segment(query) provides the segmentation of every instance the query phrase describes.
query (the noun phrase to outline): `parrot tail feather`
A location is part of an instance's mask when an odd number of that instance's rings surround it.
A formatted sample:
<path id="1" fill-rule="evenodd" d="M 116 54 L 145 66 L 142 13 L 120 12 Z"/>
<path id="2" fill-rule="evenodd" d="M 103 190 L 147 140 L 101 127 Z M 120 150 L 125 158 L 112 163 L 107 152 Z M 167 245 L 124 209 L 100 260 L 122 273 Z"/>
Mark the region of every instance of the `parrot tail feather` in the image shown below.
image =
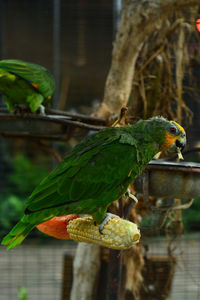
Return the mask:
<path id="1" fill-rule="evenodd" d="M 7 249 L 8 250 L 22 243 L 22 242 L 33 228 L 36 226 L 34 225 L 29 223 L 22 219 L 24 219 L 23 217 L 16 225 L 3 239 L 1 243 L 2 245 L 6 245 L 8 246 Z"/>

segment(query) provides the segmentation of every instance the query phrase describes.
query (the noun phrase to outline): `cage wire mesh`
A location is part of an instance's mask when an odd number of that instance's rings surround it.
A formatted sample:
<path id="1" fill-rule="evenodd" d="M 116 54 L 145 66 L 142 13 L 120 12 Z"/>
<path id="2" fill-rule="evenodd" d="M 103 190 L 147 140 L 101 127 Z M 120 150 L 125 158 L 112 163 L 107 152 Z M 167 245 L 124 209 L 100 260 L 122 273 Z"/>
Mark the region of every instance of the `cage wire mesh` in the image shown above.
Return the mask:
<path id="1" fill-rule="evenodd" d="M 0 266 L 1 270 L 0 279 L 0 299 L 5 300 L 14 300 L 18 299 L 19 289 L 23 287 L 27 293 L 27 299 L 32 300 L 38 299 L 43 300 L 58 300 L 62 299 L 62 292 L 63 268 L 64 258 L 66 254 L 73 256 L 75 246 L 67 246 L 67 244 L 57 243 L 58 244 L 24 245 L 19 247 L 8 252 L 1 246 L 0 255 Z"/>
<path id="2" fill-rule="evenodd" d="M 0 1 L 0 14 L 4 16 L 0 21 L 0 56 L 21 58 L 43 62 L 53 70 L 60 58 L 62 62 L 63 79 L 72 83 L 68 92 L 67 102 L 62 108 L 66 106 L 70 108 L 76 104 L 84 112 L 83 101 L 88 107 L 96 99 L 101 97 L 110 60 L 111 50 L 111 41 L 113 37 L 112 20 L 112 3 L 108 1 L 100 1 L 102 8 L 96 7 L 96 19 L 94 15 L 95 4 L 89 11 L 90 1 L 86 2 L 83 14 L 79 15 L 81 4 L 79 0 L 79 6 L 74 6 L 75 1 L 61 1 L 62 11 L 62 26 L 61 35 L 62 47 L 61 51 L 54 45 L 54 56 L 51 50 L 53 42 L 51 28 L 49 24 L 53 14 L 53 4 L 60 1 L 35 1 L 29 6 L 27 1 L 20 1 L 21 7 L 17 7 L 17 1 Z M 31 240 L 10 251 L 6 251 L 5 247 L 0 246 L 0 300 L 18 300 L 19 289 L 23 287 L 27 292 L 27 300 L 61 300 L 68 299 L 63 292 L 63 284 L 66 284 L 64 276 L 72 277 L 71 265 L 65 262 L 65 255 L 74 256 L 76 245 L 68 242 L 55 241 L 51 244 L 50 240 L 39 243 Z M 169 297 L 170 300 L 177 300 L 200 299 L 200 240 L 198 234 L 190 234 L 181 237 L 175 242 L 176 249 L 172 252 L 175 261 Z M 0 197 L 3 198 L 9 192 L 5 190 L 5 186 L 8 182 L 8 177 L 13 171 L 9 163 L 9 155 L 13 156 L 18 150 L 22 151 L 22 143 L 15 140 L 7 142 L 0 137 Z M 148 245 L 148 251 L 144 251 L 144 255 L 155 263 L 157 259 L 160 285 L 164 286 L 168 278 L 160 275 L 163 267 L 158 263 L 167 261 L 168 257 L 167 251 L 168 245 L 167 237 L 157 237 L 144 239 L 143 244 Z M 81 33 L 81 41 L 85 42 L 84 37 L 86 27 L 82 27 L 80 33 L 76 26 L 81 18 L 88 21 L 79 24 L 88 24 L 87 31 L 91 34 L 90 41 L 92 48 L 87 44 L 81 44 L 78 52 L 73 37 Z M 195 129 L 192 138 L 196 141 L 199 136 L 199 103 L 195 102 L 190 106 L 194 112 Z M 146 295 L 140 299 L 161 299 L 162 295 L 151 296 L 150 292 L 154 292 L 154 285 L 148 281 L 149 297 Z M 13 42 L 8 33 L 14 26 L 16 31 L 16 37 L 21 37 L 15 39 L 16 49 L 20 49 L 20 54 L 13 49 Z M 35 163 L 35 149 L 31 144 L 26 146 L 29 157 Z M 39 36 L 38 43 L 40 47 L 32 47 L 33 37 Z M 151 269 L 147 275 L 154 277 L 155 269 Z M 18 176 L 19 181 L 23 182 L 25 174 Z M 23 45 L 24 40 L 30 44 L 29 49 Z M 10 188 L 13 194 L 16 192 L 13 184 Z M 60 70 L 56 69 L 55 73 L 60 77 Z M 79 77 L 84 78 L 81 87 Z M 54 43 L 56 40 L 56 31 L 54 31 Z M 43 38 L 44 33 L 41 29 L 45 31 L 46 40 Z M 52 69 L 52 60 L 56 63 Z M 35 15 L 39 21 L 35 23 Z M 59 50 L 61 54 L 61 59 L 58 55 Z M 76 51 L 81 55 L 75 55 Z M 10 153 L 7 149 L 13 149 Z M 66 52 L 69 57 L 66 59 Z M 116 6 L 118 1 L 114 1 Z M 97 55 L 101 53 L 105 56 Z M 45 160 L 45 165 L 49 164 Z M 65 74 L 67 69 L 69 73 Z"/>
<path id="3" fill-rule="evenodd" d="M 200 298 L 200 285 L 199 281 L 200 273 L 200 241 L 199 236 L 196 232 L 196 234 L 187 234 L 180 237 L 175 240 L 172 247 L 173 268 L 172 273 L 170 292 L 168 298 L 162 297 L 164 296 L 160 294 L 155 295 L 151 297 L 146 297 L 143 299 L 162 299 L 179 300 L 196 299 L 196 300 Z M 168 255 L 168 242 L 166 237 L 148 238 L 143 240 L 143 243 L 148 250 L 145 255 L 148 257 L 152 258 L 159 263 L 161 261 L 165 261 L 168 257 L 170 263 L 170 259 Z M 161 285 L 165 285 L 167 280 L 169 280 L 170 273 L 166 275 L 157 272 L 161 278 L 155 278 L 155 268 L 147 275 L 152 276 L 153 280 L 160 281 L 161 279 Z M 152 281 L 149 286 L 150 294 L 152 293 L 156 287 L 156 282 Z M 162 268 L 161 263 L 158 267 Z"/>
<path id="4" fill-rule="evenodd" d="M 38 244 L 33 242 L 31 244 L 27 243 L 9 251 L 0 246 L 0 299 L 5 300 L 16 300 L 18 296 L 19 290 L 22 286 L 26 289 L 29 300 L 61 300 L 68 299 L 63 296 L 64 268 L 65 264 L 65 274 L 71 278 L 71 269 L 68 263 L 64 264 L 64 258 L 66 254 L 73 257 L 75 252 L 76 244 L 69 244 L 69 242 L 61 242 L 51 243 L 42 243 Z M 173 253 L 176 262 L 171 284 L 171 291 L 168 299 L 173 300 L 186 300 L 190 299 L 197 300 L 200 298 L 200 285 L 199 281 L 200 271 L 200 240 L 198 234 L 182 236 L 175 244 L 176 249 Z M 167 249 L 168 243 L 165 237 L 159 237 L 157 238 L 148 238 L 144 240 L 144 244 L 148 245 L 148 252 L 147 257 L 152 257 L 159 262 L 167 257 Z M 149 296 L 142 296 L 141 299 L 166 299 L 161 295 L 151 296 L 154 291 L 155 280 L 153 283 L 149 283 Z M 164 286 L 167 279 L 164 273 L 163 277 L 158 271 L 159 276 L 156 280 L 160 282 L 159 285 Z M 148 275 L 155 279 L 155 269 L 152 270 Z M 160 269 L 163 267 L 159 264 Z"/>

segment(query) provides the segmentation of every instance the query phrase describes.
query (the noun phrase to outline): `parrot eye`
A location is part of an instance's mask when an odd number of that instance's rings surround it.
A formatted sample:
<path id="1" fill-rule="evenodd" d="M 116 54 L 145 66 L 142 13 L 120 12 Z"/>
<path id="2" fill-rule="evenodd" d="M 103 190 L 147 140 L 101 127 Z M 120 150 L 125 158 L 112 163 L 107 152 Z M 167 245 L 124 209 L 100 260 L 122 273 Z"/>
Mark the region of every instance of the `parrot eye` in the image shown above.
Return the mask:
<path id="1" fill-rule="evenodd" d="M 174 127 L 170 127 L 170 133 L 175 134 L 176 134 L 176 128 Z"/>

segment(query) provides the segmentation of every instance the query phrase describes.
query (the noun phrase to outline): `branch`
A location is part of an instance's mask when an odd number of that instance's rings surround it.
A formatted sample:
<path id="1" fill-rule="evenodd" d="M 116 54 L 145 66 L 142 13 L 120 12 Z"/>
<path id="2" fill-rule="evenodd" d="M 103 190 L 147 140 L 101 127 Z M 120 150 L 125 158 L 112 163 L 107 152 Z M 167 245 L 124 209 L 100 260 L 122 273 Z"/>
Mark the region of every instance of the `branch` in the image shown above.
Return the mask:
<path id="1" fill-rule="evenodd" d="M 82 129 L 98 131 L 104 128 L 106 124 L 104 119 L 97 118 L 86 115 L 76 114 L 72 114 L 56 110 L 47 110 L 47 112 L 52 114 L 43 115 L 27 113 L 21 114 L 13 114 L 9 113 L 7 109 L 1 108 L 0 111 L 0 122 L 5 120 L 14 121 L 21 121 L 21 120 L 25 122 L 30 121 L 35 123 L 40 122 L 46 122 L 50 124 L 58 124 L 62 126 L 56 129 L 57 131 L 53 130 L 48 134 L 42 134 L 39 128 L 38 131 L 40 132 L 30 132 L 27 130 L 27 126 L 24 126 L 25 130 L 23 132 L 21 129 L 21 125 L 18 131 L 17 125 L 11 127 L 16 130 L 5 130 L 1 125 L 0 130 L 0 134 L 5 137 L 9 138 L 20 138 L 41 139 L 53 141 L 68 141 L 69 131 L 72 132 L 71 128 L 82 128 Z M 66 128 L 71 129 L 67 131 Z"/>
<path id="2" fill-rule="evenodd" d="M 77 121 L 74 121 L 69 119 L 65 116 L 60 116 L 56 115 L 52 116 L 44 115 L 46 116 L 40 115 L 29 114 L 23 115 L 14 115 L 7 113 L 0 113 L 0 120 L 24 120 L 39 121 L 55 123 L 65 125 L 70 125 L 86 129 L 93 130 L 97 131 L 102 129 L 106 127 L 102 126 L 92 125 Z"/>
<path id="3" fill-rule="evenodd" d="M 39 134 L 35 134 L 28 132 L 19 132 L 11 131 L 13 132 L 3 131 L 1 133 L 1 129 L 0 131 L 1 135 L 6 138 L 15 138 L 32 139 L 40 139 L 52 141 L 68 141 L 68 136 L 64 135 L 51 135 L 53 134 L 48 135 L 44 134 L 45 135 Z"/>
<path id="4" fill-rule="evenodd" d="M 194 199 L 192 199 L 187 202 L 183 204 L 174 206 L 172 205 L 162 206 L 158 207 L 154 206 L 151 206 L 151 210 L 154 211 L 166 211 L 168 212 L 174 210 L 184 209 L 188 209 L 193 203 Z"/>
<path id="5" fill-rule="evenodd" d="M 170 212 L 176 210 L 184 209 L 188 209 L 193 203 L 194 199 L 192 199 L 187 202 L 181 205 L 160 207 L 151 207 L 152 211 L 160 211 L 161 213 L 161 215 L 158 221 L 157 225 L 153 226 L 141 226 L 140 229 L 141 233 L 147 235 L 154 234 L 160 230 L 164 224 Z"/>
<path id="6" fill-rule="evenodd" d="M 84 121 L 86 123 L 96 124 L 104 126 L 106 125 L 106 120 L 102 118 L 93 117 L 89 115 L 87 115 L 76 113 L 70 113 L 65 111 L 53 109 L 51 109 L 45 108 L 46 116 L 52 116 L 52 115 L 56 116 L 60 116 L 69 117 L 65 119 Z M 8 109 L 6 108 L 0 108 L 0 113 L 9 113 Z M 33 115 L 38 115 L 36 114 L 35 114 Z"/>
<path id="7" fill-rule="evenodd" d="M 75 120 L 84 121 L 87 123 L 96 124 L 104 126 L 106 125 L 106 120 L 102 118 L 93 117 L 89 115 L 87 115 L 76 113 L 71 113 L 64 111 L 52 109 L 45 109 L 45 111 L 47 114 L 48 115 L 57 115 L 66 116 L 71 118 L 71 120 Z"/>

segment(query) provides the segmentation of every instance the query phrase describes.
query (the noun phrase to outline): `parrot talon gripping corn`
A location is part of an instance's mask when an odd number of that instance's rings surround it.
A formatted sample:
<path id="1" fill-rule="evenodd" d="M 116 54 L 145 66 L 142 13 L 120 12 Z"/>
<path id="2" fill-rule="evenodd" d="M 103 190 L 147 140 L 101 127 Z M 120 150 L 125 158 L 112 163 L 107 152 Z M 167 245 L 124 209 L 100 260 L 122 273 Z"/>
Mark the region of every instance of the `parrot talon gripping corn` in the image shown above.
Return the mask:
<path id="1" fill-rule="evenodd" d="M 114 249 L 120 250 L 127 249 L 131 247 L 135 244 L 139 242 L 140 236 L 140 232 L 136 224 L 118 217 L 114 217 L 110 218 L 108 222 L 104 226 L 103 234 L 100 233 L 97 226 L 95 226 L 92 217 L 84 217 L 82 218 L 78 218 L 70 221 L 67 227 L 67 231 L 71 239 L 78 242 L 82 242 L 91 243 L 103 246 Z"/>
<path id="2" fill-rule="evenodd" d="M 105 225 L 108 223 L 111 218 L 118 218 L 120 217 L 116 215 L 111 213 L 106 213 L 104 218 L 100 225 L 99 226 L 99 233 L 102 234 L 103 234 L 103 230 Z"/>

